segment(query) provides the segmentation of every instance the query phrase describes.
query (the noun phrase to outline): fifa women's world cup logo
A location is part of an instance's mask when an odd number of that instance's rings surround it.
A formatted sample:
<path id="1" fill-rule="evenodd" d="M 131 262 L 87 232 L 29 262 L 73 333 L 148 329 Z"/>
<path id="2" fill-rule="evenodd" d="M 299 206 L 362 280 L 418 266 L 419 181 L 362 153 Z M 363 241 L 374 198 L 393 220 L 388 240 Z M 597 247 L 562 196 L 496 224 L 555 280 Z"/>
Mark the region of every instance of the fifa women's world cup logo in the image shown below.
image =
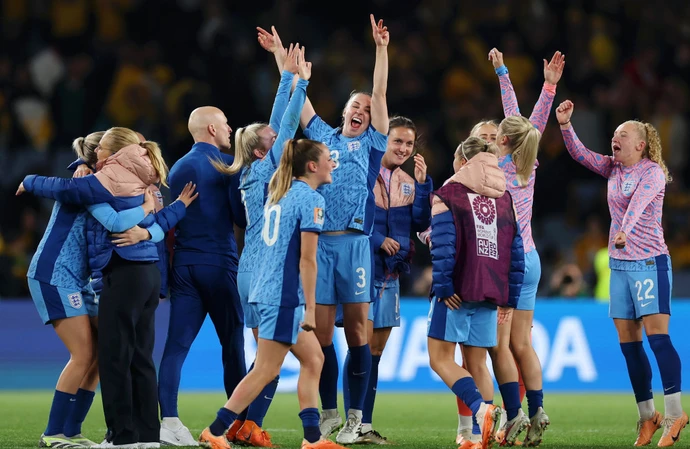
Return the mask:
<path id="1" fill-rule="evenodd" d="M 477 255 L 483 257 L 489 257 L 498 260 L 497 239 L 496 205 L 495 199 L 489 198 L 475 194 L 468 193 L 474 219 L 476 233 L 477 251 Z"/>

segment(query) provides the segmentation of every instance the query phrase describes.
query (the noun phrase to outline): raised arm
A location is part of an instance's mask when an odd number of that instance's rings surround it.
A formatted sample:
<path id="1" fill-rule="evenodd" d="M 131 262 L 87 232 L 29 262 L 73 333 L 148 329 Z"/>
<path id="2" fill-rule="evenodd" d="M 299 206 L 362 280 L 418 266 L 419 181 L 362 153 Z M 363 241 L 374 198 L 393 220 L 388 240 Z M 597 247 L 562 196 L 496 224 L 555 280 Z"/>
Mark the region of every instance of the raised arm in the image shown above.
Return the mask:
<path id="1" fill-rule="evenodd" d="M 260 27 L 257 27 L 258 34 L 257 38 L 260 45 L 267 51 L 273 54 L 275 58 L 278 70 L 282 74 L 284 67 L 284 63 L 287 56 L 287 51 L 283 46 L 277 31 L 274 26 L 271 26 L 271 33 Z"/>
<path id="2" fill-rule="evenodd" d="M 529 121 L 543 134 L 547 123 L 556 93 L 556 86 L 562 75 L 565 64 L 565 56 L 558 51 L 554 53 L 550 63 L 543 59 L 544 69 L 544 75 L 545 81 L 543 85 L 541 93 L 530 117 Z"/>
<path id="3" fill-rule="evenodd" d="M 387 49 L 390 38 L 388 30 L 383 24 L 382 18 L 377 23 L 372 13 L 370 18 L 374 40 L 376 44 L 376 57 L 375 61 L 373 83 L 371 107 L 371 124 L 375 130 L 384 135 L 388 135 L 389 123 L 388 109 L 386 97 L 388 76 L 388 54 Z"/>
<path id="4" fill-rule="evenodd" d="M 594 172 L 606 178 L 608 178 L 613 168 L 613 158 L 599 154 L 588 149 L 584 146 L 577 136 L 570 121 L 573 112 L 574 104 L 569 100 L 565 100 L 556 110 L 556 118 L 559 123 L 566 147 L 572 158 L 579 163 Z"/>
<path id="5" fill-rule="evenodd" d="M 493 48 L 489 53 L 488 57 L 494 68 L 495 72 L 498 76 L 501 94 L 501 98 L 505 117 L 521 115 L 519 110 L 517 98 L 514 91 L 512 83 L 509 77 L 508 70 L 503 61 L 503 54 L 497 48 Z"/>
<path id="6" fill-rule="evenodd" d="M 259 27 L 257 27 L 258 35 L 258 40 L 263 49 L 274 54 L 278 68 L 281 73 L 283 72 L 284 62 L 287 57 L 287 51 L 283 48 L 281 40 L 274 26 L 271 27 L 272 32 L 270 33 Z M 300 117 L 300 125 L 302 129 L 306 129 L 309 124 L 316 113 L 309 99 L 306 97 Z M 282 51 L 277 50 L 282 48 Z"/>
<path id="7" fill-rule="evenodd" d="M 283 152 L 285 142 L 294 137 L 299 125 L 300 117 L 306 98 L 306 89 L 308 85 L 311 74 L 311 62 L 305 61 L 305 50 L 303 46 L 295 56 L 296 67 L 299 73 L 299 78 L 281 121 L 280 130 L 268 157 L 273 165 L 276 169 Z"/>

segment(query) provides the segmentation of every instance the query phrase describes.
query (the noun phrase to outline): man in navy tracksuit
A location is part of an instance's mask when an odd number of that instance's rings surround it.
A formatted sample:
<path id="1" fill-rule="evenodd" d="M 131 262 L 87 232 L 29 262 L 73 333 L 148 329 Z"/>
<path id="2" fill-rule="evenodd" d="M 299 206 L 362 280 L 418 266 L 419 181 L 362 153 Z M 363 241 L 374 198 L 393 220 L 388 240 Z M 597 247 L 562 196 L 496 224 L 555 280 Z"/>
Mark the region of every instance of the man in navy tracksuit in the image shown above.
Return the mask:
<path id="1" fill-rule="evenodd" d="M 171 305 L 169 329 L 159 372 L 159 397 L 162 421 L 160 442 L 181 446 L 196 445 L 196 440 L 178 418 L 177 402 L 182 366 L 192 344 L 208 313 L 214 325 L 222 348 L 222 359 L 224 371 L 224 385 L 228 398 L 246 373 L 243 330 L 243 314 L 236 283 L 238 260 L 237 247 L 234 235 L 234 225 L 245 229 L 246 220 L 238 189 L 239 177 L 222 175 L 210 163 L 218 158 L 230 166 L 234 158 L 220 151 L 231 148 L 230 137 L 232 131 L 223 112 L 215 107 L 202 107 L 194 110 L 189 117 L 189 130 L 195 142 L 191 150 L 174 164 L 170 171 L 168 180 L 172 196 L 176 197 L 189 181 L 196 183 L 199 197 L 188 209 L 186 217 L 176 227 L 171 282 Z"/>

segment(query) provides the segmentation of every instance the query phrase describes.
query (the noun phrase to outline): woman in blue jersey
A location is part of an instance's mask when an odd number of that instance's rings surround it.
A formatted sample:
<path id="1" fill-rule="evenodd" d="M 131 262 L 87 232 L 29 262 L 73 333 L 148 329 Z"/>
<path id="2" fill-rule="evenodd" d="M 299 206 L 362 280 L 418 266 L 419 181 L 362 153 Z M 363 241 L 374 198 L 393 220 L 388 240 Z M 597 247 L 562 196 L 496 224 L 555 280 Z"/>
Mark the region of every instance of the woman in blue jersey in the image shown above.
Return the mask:
<path id="1" fill-rule="evenodd" d="M 335 164 L 332 183 L 319 189 L 326 203 L 326 214 L 318 251 L 319 275 L 317 285 L 317 335 L 325 356 L 324 368 L 320 381 L 320 392 L 322 404 L 321 433 L 328 436 L 342 426 L 342 420 L 337 409 L 338 364 L 333 341 L 337 304 L 343 304 L 344 326 L 351 361 L 345 368 L 349 386 L 351 403 L 346 422 L 335 440 L 342 444 L 353 444 L 361 431 L 363 405 L 367 389 L 372 360 L 367 335 L 367 321 L 372 288 L 372 256 L 369 239 L 373 227 L 375 206 L 373 189 L 379 169 L 381 159 L 386 149 L 389 121 L 386 97 L 388 70 L 388 53 L 389 33 L 382 20 L 376 21 L 371 14 L 370 19 L 376 50 L 372 95 L 360 92 L 352 94 L 342 113 L 342 126 L 334 128 L 325 123 L 316 113 L 308 98 L 305 103 L 299 122 L 307 138 L 323 142 L 328 146 Z M 259 33 L 268 42 L 278 33 L 271 34 L 259 29 Z"/>
<path id="2" fill-rule="evenodd" d="M 81 447 L 96 444 L 81 435 L 81 425 L 89 411 L 98 381 L 98 365 L 96 344 L 98 304 L 97 297 L 90 287 L 86 247 L 86 232 L 85 228 L 87 211 L 83 207 L 55 202 L 51 219 L 37 250 L 32 259 L 27 275 L 31 293 L 41 318 L 45 324 L 50 323 L 70 353 L 70 359 L 58 380 L 47 427 L 39 442 L 39 446 Z M 136 225 L 146 215 L 154 210 L 154 198 L 148 194 L 144 205 L 117 213 L 108 205 L 90 206 L 89 210 L 110 232 L 121 232 Z M 74 140 L 73 149 L 84 166 L 95 166 L 97 162 L 96 148 L 105 132 L 101 131 Z M 162 238 L 163 232 L 151 231 L 158 238 Z M 84 175 L 83 170 L 81 174 L 75 172 L 75 177 Z M 76 168 L 77 162 L 69 167 Z"/>
<path id="3" fill-rule="evenodd" d="M 211 449 L 227 449 L 231 447 L 225 435 L 239 415 L 278 374 L 288 350 L 292 350 L 300 362 L 301 368 L 298 383 L 298 395 L 304 432 L 302 449 L 333 448 L 341 447 L 322 437 L 319 427 L 318 396 L 317 386 L 323 362 L 323 358 L 318 341 L 312 332 L 316 326 L 316 309 L 317 248 L 319 236 L 324 222 L 324 200 L 316 191 L 317 187 L 331 182 L 331 173 L 335 165 L 325 144 L 307 139 L 288 140 L 278 168 L 269 183 L 269 197 L 266 205 L 260 238 L 262 269 L 254 272 L 250 288 L 249 307 L 254 308 L 258 319 L 258 347 L 254 367 L 237 387 L 225 405 L 218 411 L 216 420 L 202 432 L 199 441 Z"/>
<path id="4" fill-rule="evenodd" d="M 235 144 L 235 158 L 231 166 L 215 160 L 212 164 L 222 173 L 230 175 L 240 172 L 241 176 L 240 189 L 247 220 L 243 250 L 240 259 L 238 273 L 238 289 L 243 308 L 246 327 L 251 329 L 257 341 L 259 320 L 255 308 L 249 306 L 249 292 L 252 275 L 260 266 L 259 253 L 261 246 L 261 230 L 268 183 L 277 168 L 287 140 L 293 138 L 298 127 L 300 114 L 306 97 L 306 89 L 311 73 L 311 63 L 306 61 L 304 49 L 298 44 L 291 47 L 285 60 L 280 83 L 272 111 L 270 124 L 255 123 L 236 131 Z M 267 412 L 278 385 L 278 375 L 252 403 L 247 411 L 239 416 L 226 436 L 230 442 L 236 441 L 249 443 L 260 447 L 271 446 L 271 436 L 261 429 L 264 417 Z M 299 78 L 289 102 L 287 102 L 293 77 L 299 72 Z"/>
<path id="5" fill-rule="evenodd" d="M 374 259 L 374 298 L 369 310 L 368 333 L 372 356 L 372 366 L 363 409 L 362 428 L 355 443 L 386 444 L 386 439 L 371 427 L 378 380 L 378 367 L 392 328 L 400 326 L 400 297 L 399 278 L 401 274 L 409 273 L 414 242 L 409 237 L 411 231 L 422 231 L 430 225 L 430 209 L 429 195 L 433 188 L 433 182 L 427 175 L 427 168 L 423 156 L 415 154 L 418 137 L 416 125 L 408 117 L 397 116 L 390 118 L 387 149 L 382 159 L 374 190 L 376 207 L 373 233 L 370 238 Z M 400 168 L 410 157 L 414 157 L 414 179 Z M 349 394 L 348 377 L 343 375 L 343 389 L 345 408 L 349 409 Z M 342 308 L 338 307 L 337 326 L 342 325 Z M 348 365 L 349 354 L 344 364 Z"/>
<path id="6" fill-rule="evenodd" d="M 99 301 L 99 337 L 98 341 L 99 369 L 106 424 L 109 430 L 105 444 L 140 444 L 136 447 L 153 447 L 159 440 L 155 368 L 152 358 L 154 335 L 154 315 L 160 292 L 160 273 L 155 263 L 158 259 L 157 246 L 148 241 L 125 247 L 115 246 L 104 227 L 92 220 L 87 220 L 86 232 L 88 244 L 90 272 L 103 273 L 103 289 Z M 158 145 L 153 142 L 141 142 L 136 133 L 126 128 L 112 128 L 105 133 L 98 146 L 99 170 L 97 175 L 68 180 L 27 175 L 17 193 L 25 190 L 66 203 L 85 205 L 107 203 L 117 210 L 141 204 L 148 186 L 165 178 L 167 170 Z M 143 223 L 157 221 L 165 231 L 176 224 L 193 198 L 174 203 L 156 216 L 147 216 Z"/>

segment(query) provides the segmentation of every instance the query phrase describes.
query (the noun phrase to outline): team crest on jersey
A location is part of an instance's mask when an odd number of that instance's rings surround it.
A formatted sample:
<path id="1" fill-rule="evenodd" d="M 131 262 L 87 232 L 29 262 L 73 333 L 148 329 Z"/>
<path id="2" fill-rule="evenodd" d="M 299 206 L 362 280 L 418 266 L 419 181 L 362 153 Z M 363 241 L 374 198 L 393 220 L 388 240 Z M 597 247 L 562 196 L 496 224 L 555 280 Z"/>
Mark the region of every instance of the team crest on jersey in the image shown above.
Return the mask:
<path id="1" fill-rule="evenodd" d="M 78 293 L 72 293 L 68 295 L 68 300 L 71 306 L 75 309 L 79 309 L 82 307 L 83 303 L 82 296 L 80 292 L 76 292 Z"/>
<path id="2" fill-rule="evenodd" d="M 413 191 L 413 187 L 412 184 L 407 183 L 403 183 L 401 186 L 403 195 L 406 196 L 412 195 Z"/>
<path id="3" fill-rule="evenodd" d="M 621 189 L 624 195 L 628 196 L 633 192 L 635 185 L 636 184 L 634 180 L 628 179 L 623 182 L 622 189 Z"/>
<path id="4" fill-rule="evenodd" d="M 160 206 L 162 207 L 164 206 L 164 202 L 162 194 L 160 191 L 161 190 L 157 190 L 154 192 Z"/>
<path id="5" fill-rule="evenodd" d="M 352 141 L 347 143 L 347 148 L 350 152 L 358 150 L 361 148 L 361 143 L 358 141 Z"/>
<path id="6" fill-rule="evenodd" d="M 498 260 L 498 239 L 496 209 L 495 199 L 468 193 L 475 225 L 477 250 L 477 255 L 481 257 L 487 257 Z"/>
<path id="7" fill-rule="evenodd" d="M 324 212 L 322 208 L 314 208 L 314 223 L 316 224 L 323 225 L 324 223 Z"/>

